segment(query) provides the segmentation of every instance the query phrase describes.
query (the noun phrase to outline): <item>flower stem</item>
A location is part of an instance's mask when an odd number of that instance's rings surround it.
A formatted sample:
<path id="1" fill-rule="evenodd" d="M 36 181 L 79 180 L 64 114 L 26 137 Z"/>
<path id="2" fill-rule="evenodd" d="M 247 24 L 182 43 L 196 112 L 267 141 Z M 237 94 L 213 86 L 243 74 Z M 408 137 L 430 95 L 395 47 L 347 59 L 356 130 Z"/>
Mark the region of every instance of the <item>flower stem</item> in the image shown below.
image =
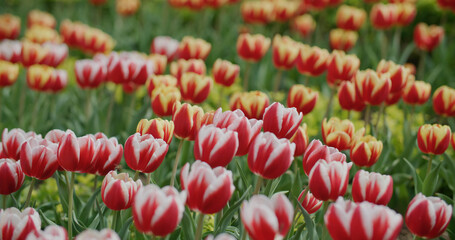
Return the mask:
<path id="1" fill-rule="evenodd" d="M 2 197 L 3 199 L 3 203 L 2 208 L 5 210 L 7 206 L 7 195 L 3 195 Z"/>
<path id="2" fill-rule="evenodd" d="M 73 236 L 72 233 L 73 228 L 72 230 L 73 213 L 72 215 L 73 209 L 73 193 L 75 177 L 75 173 L 73 172 L 71 172 L 71 181 L 69 186 L 69 190 L 68 209 L 68 233 L 69 239 L 72 239 Z"/>
<path id="3" fill-rule="evenodd" d="M 24 207 L 26 208 L 29 207 L 30 203 L 30 201 L 33 190 L 36 179 L 34 178 L 32 178 L 29 188 L 28 194 L 26 200 Z"/>
<path id="4" fill-rule="evenodd" d="M 133 179 L 135 181 L 137 181 L 138 177 L 139 179 L 140 172 L 138 171 L 136 171 L 134 176 Z"/>
<path id="5" fill-rule="evenodd" d="M 427 55 L 425 51 L 421 50 L 420 55 L 420 59 L 418 67 L 418 73 L 417 78 L 420 80 L 424 80 L 425 71 L 426 57 Z"/>
<path id="6" fill-rule="evenodd" d="M 184 141 L 182 138 L 179 143 L 177 152 L 173 167 L 171 179 L 170 184 L 171 188 L 172 187 L 174 186 L 176 174 L 178 166 Z"/>
<path id="7" fill-rule="evenodd" d="M 431 171 L 432 167 L 432 163 L 434 156 L 433 154 L 429 154 L 429 159 L 428 163 L 427 170 L 425 177 L 426 178 L 428 177 Z"/>
<path id="8" fill-rule="evenodd" d="M 105 128 L 105 135 L 106 133 L 109 137 L 110 126 L 112 113 L 115 101 L 115 92 L 111 93 L 111 98 L 109 103 L 108 110 L 106 117 Z"/>
<path id="9" fill-rule="evenodd" d="M 112 230 L 116 231 L 118 221 L 121 211 L 119 211 L 113 210 L 113 220 L 111 228 Z"/>
<path id="10" fill-rule="evenodd" d="M 255 188 L 253 192 L 253 195 L 258 194 L 260 191 L 261 186 L 263 182 L 263 178 L 262 177 L 258 175 L 257 178 L 257 180 Z"/>
<path id="11" fill-rule="evenodd" d="M 86 126 L 89 126 L 89 122 L 91 118 L 92 110 L 91 102 L 92 94 L 92 90 L 87 90 L 86 93 L 86 101 L 85 108 L 86 122 Z"/>
<path id="12" fill-rule="evenodd" d="M 367 132 L 368 127 L 370 124 L 371 107 L 371 105 L 368 105 L 366 109 L 364 123 L 365 121 L 365 132 Z M 370 131 L 371 133 L 371 128 Z"/>
<path id="13" fill-rule="evenodd" d="M 205 215 L 201 213 L 200 213 L 197 220 L 197 228 L 195 236 L 195 240 L 200 240 L 202 236 L 203 223 L 204 217 Z"/>
<path id="14" fill-rule="evenodd" d="M 152 173 L 148 173 L 147 176 L 147 181 L 145 185 L 146 185 L 150 184 L 151 180 L 151 177 Z"/>
<path id="15" fill-rule="evenodd" d="M 282 81 L 283 75 L 283 70 L 278 70 L 275 80 L 274 84 L 274 88 L 273 89 L 274 93 L 276 93 L 278 91 Z"/>
<path id="16" fill-rule="evenodd" d="M 246 62 L 244 74 L 243 83 L 243 89 L 244 91 L 248 91 L 249 83 L 248 85 L 248 80 L 251 68 L 251 64 L 250 62 Z"/>
<path id="17" fill-rule="evenodd" d="M 331 87 L 331 89 L 328 105 L 326 112 L 324 116 L 324 118 L 329 118 L 331 114 L 333 106 L 333 101 L 336 91 L 336 87 Z"/>

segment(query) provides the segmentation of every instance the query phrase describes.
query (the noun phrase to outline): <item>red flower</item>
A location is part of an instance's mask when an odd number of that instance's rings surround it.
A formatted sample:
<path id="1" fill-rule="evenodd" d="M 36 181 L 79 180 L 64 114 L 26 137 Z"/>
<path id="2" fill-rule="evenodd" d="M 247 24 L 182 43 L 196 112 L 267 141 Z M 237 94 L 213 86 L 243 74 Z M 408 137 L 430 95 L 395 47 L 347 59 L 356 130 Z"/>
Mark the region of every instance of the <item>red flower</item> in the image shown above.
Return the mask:
<path id="1" fill-rule="evenodd" d="M 136 193 L 142 186 L 142 182 L 138 179 L 135 183 L 132 178 L 129 177 L 128 173 L 123 173 L 117 174 L 116 171 L 110 171 L 105 177 L 103 181 L 101 189 L 101 193 L 102 199 L 107 207 L 113 210 L 122 210 L 130 208 L 133 201 Z"/>
<path id="2" fill-rule="evenodd" d="M 436 113 L 440 115 L 447 116 L 455 116 L 455 89 L 451 88 L 447 86 L 443 85 L 437 89 L 436 90 L 433 95 L 433 108 Z"/>
<path id="3" fill-rule="evenodd" d="M 444 30 L 443 28 L 439 26 L 433 25 L 428 26 L 428 25 L 424 23 L 420 23 L 415 27 L 414 32 L 414 41 L 417 47 L 422 50 L 427 51 L 431 51 L 438 46 L 441 42 L 444 36 Z"/>
<path id="4" fill-rule="evenodd" d="M 387 205 L 392 197 L 393 191 L 393 180 L 391 176 L 387 175 L 382 175 L 378 173 L 371 172 L 371 173 L 363 170 L 359 170 L 356 174 L 353 181 L 352 186 L 352 195 L 354 202 L 360 202 L 367 201 L 375 204 L 382 205 Z"/>
<path id="5" fill-rule="evenodd" d="M 301 193 L 298 198 L 299 203 L 301 203 L 302 207 L 309 213 L 307 214 L 312 214 L 318 211 L 321 207 L 323 203 L 323 201 L 321 201 L 314 197 L 314 196 L 311 192 L 306 189 L 304 189 Z"/>
<path id="6" fill-rule="evenodd" d="M 227 87 L 231 86 L 239 75 L 240 69 L 241 68 L 237 65 L 225 60 L 217 59 L 214 64 L 212 70 L 213 77 L 216 83 Z"/>
<path id="7" fill-rule="evenodd" d="M 0 239 L 5 240 L 10 240 L 15 239 L 19 240 L 26 239 L 29 234 L 40 230 L 41 226 L 41 220 L 38 212 L 34 209 L 29 207 L 21 211 L 13 207 L 0 212 L 0 219 L 2 220 L 0 223 Z"/>
<path id="8" fill-rule="evenodd" d="M 7 39 L 0 41 L 0 60 L 9 61 L 7 62 L 16 63 L 21 62 L 22 42 L 17 40 L 10 40 Z"/>
<path id="9" fill-rule="evenodd" d="M 178 54 L 179 58 L 182 58 L 187 60 L 190 59 L 202 59 L 202 60 L 206 59 L 211 49 L 211 44 L 202 39 L 196 38 L 194 38 L 190 36 L 185 36 L 180 43 L 178 49 Z"/>
<path id="10" fill-rule="evenodd" d="M 425 124 L 420 127 L 418 131 L 417 138 L 418 147 L 423 153 L 439 155 L 444 153 L 449 146 L 451 138 L 451 130 L 449 126 L 436 124 L 431 125 L 429 124 Z"/>
<path id="11" fill-rule="evenodd" d="M 179 84 L 181 95 L 183 99 L 192 103 L 197 104 L 204 102 L 207 98 L 213 86 L 213 79 L 208 76 L 204 76 L 194 73 L 189 72 L 183 74 L 180 80 L 180 84 Z"/>
<path id="12" fill-rule="evenodd" d="M 362 111 L 365 107 L 365 105 L 362 98 L 358 94 L 355 88 L 355 84 L 351 81 L 344 81 L 341 85 L 338 90 L 338 97 L 339 103 L 341 107 L 342 108 L 349 111 L 358 111 L 358 112 Z"/>
<path id="13" fill-rule="evenodd" d="M 20 161 L 16 161 L 12 159 L 8 158 L 0 158 L 0 180 L 3 184 L 0 185 L 0 195 L 8 195 L 15 192 L 19 190 L 23 183 L 24 179 L 24 174 L 21 168 Z M 1 210 L 0 215 L 1 217 Z M 1 230 L 0 235 L 1 237 Z"/>
<path id="14" fill-rule="evenodd" d="M 309 142 L 307 130 L 307 126 L 305 123 L 301 126 L 300 126 L 294 135 L 290 140 L 290 142 L 295 144 L 296 146 L 294 157 L 300 156 L 304 154 L 306 149 L 307 149 Z"/>
<path id="15" fill-rule="evenodd" d="M 160 139 L 155 139 L 151 134 L 146 134 L 140 135 L 139 133 L 135 133 L 128 138 L 125 144 L 125 160 L 128 166 L 132 169 L 136 171 L 140 171 L 146 173 L 150 173 L 154 171 L 161 165 L 168 150 L 169 146 L 164 140 Z"/>
<path id="16" fill-rule="evenodd" d="M 182 104 L 178 101 L 174 106 L 173 114 L 172 119 L 175 125 L 174 133 L 176 137 L 181 139 L 190 140 L 190 141 L 194 140 L 202 124 L 202 118 L 204 114 L 203 109 L 198 106 L 193 106 L 186 103 Z"/>
<path id="17" fill-rule="evenodd" d="M 302 121 L 303 115 L 297 112 L 296 108 L 286 108 L 281 103 L 275 102 L 266 108 L 264 113 L 263 120 L 263 125 L 264 131 L 273 133 L 279 138 L 285 138 L 290 139 L 294 135 Z"/>
<path id="18" fill-rule="evenodd" d="M 57 153 L 58 161 L 61 167 L 67 171 L 73 172 L 77 172 L 86 173 L 92 168 L 93 161 L 93 157 L 95 153 L 95 142 L 94 138 L 88 135 L 78 138 L 71 130 L 67 130 L 65 135 L 59 145 Z"/>
<path id="19" fill-rule="evenodd" d="M 102 83 L 106 80 L 107 74 L 107 69 L 106 65 L 99 61 L 87 59 L 85 60 L 79 60 L 75 62 L 75 69 L 74 71 L 76 76 L 76 80 L 78 84 L 81 88 L 96 88 Z"/>
<path id="20" fill-rule="evenodd" d="M 251 35 L 247 33 L 242 33 L 244 34 L 239 35 L 237 42 L 237 52 L 240 58 L 244 59 L 246 61 L 254 62 L 258 62 L 266 53 L 270 46 L 271 40 L 259 34 Z"/>
<path id="21" fill-rule="evenodd" d="M 311 112 L 314 108 L 317 102 L 319 95 L 317 91 L 312 90 L 312 89 L 300 84 L 295 84 L 290 88 L 287 99 L 287 105 L 288 109 L 293 107 L 297 109 L 297 111 L 303 115 L 305 115 Z"/>
<path id="22" fill-rule="evenodd" d="M 303 159 L 303 167 L 304 171 L 307 176 L 309 175 L 312 169 L 317 162 L 317 161 L 321 159 L 327 162 L 336 161 L 342 162 L 346 162 L 346 156 L 335 148 L 326 146 L 322 144 L 319 140 L 313 140 L 308 146 L 304 154 Z"/>
<path id="23" fill-rule="evenodd" d="M 10 132 L 6 127 L 3 131 L 2 136 L 2 147 L 3 155 L 6 157 L 11 158 L 15 160 L 19 160 L 20 158 L 21 144 L 30 138 L 36 136 L 36 133 L 32 132 L 25 132 L 21 129 L 17 128 L 13 129 L 12 128 Z"/>
<path id="24" fill-rule="evenodd" d="M 164 55 L 167 57 L 168 61 L 170 61 L 176 58 L 179 45 L 179 41 L 170 37 L 166 36 L 158 36 L 154 38 L 150 47 L 150 53 Z"/>
<path id="25" fill-rule="evenodd" d="M 109 172 L 113 170 L 119 165 L 123 155 L 123 148 L 121 144 L 118 144 L 118 141 L 116 137 L 108 138 L 103 134 L 101 133 L 99 137 L 95 137 L 95 151 L 92 162 L 92 168 L 88 173 L 97 174 L 103 176 Z"/>
<path id="26" fill-rule="evenodd" d="M 142 135 L 146 134 L 150 134 L 155 138 L 159 138 L 164 140 L 167 144 L 171 143 L 174 132 L 174 128 L 175 128 L 174 124 L 172 121 L 164 120 L 160 118 L 154 118 L 156 119 L 146 120 L 148 119 L 143 119 L 138 123 L 136 131 Z"/>
<path id="27" fill-rule="evenodd" d="M 320 76 L 323 72 L 327 70 L 328 62 L 330 56 L 329 52 L 325 49 L 321 49 L 317 46 L 311 47 L 307 45 L 301 44 L 299 48 L 299 55 L 296 60 L 296 66 L 298 71 L 302 74 L 310 76 Z"/>
<path id="28" fill-rule="evenodd" d="M 44 180 L 50 178 L 55 172 L 59 168 L 59 164 L 57 158 L 57 152 L 58 144 L 51 142 L 47 140 L 43 140 L 39 137 L 34 137 L 36 138 L 31 138 L 23 143 L 21 147 L 21 151 L 20 158 L 21 167 L 25 175 L 39 179 Z"/>

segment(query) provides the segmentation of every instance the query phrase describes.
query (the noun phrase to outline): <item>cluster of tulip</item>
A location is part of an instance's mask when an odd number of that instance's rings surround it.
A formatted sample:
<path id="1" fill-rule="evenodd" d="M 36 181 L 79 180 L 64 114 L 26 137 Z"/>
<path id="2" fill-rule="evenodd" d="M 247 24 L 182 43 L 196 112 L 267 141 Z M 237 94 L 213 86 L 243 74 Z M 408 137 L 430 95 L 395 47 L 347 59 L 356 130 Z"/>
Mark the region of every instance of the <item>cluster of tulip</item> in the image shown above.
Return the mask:
<path id="1" fill-rule="evenodd" d="M 168 2 L 172 7 L 179 8 L 187 8 L 196 11 L 198 11 L 205 8 L 212 8 L 217 9 L 229 4 L 233 4 L 237 2 L 239 2 L 239 0 L 168 0 Z"/>

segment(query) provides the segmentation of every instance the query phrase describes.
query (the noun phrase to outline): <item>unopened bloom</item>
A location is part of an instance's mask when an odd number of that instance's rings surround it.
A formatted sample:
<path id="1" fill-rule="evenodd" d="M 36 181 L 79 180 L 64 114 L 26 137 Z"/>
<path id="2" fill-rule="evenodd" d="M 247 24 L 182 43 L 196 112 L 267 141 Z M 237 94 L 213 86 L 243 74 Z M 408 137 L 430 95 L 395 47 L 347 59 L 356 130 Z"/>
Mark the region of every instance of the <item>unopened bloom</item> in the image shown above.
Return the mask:
<path id="1" fill-rule="evenodd" d="M 11 63 L 6 61 L 0 60 L 0 87 L 5 87 L 10 86 L 15 83 L 18 77 L 19 73 L 19 65 L 17 64 Z"/>
<path id="2" fill-rule="evenodd" d="M 273 20 L 273 11 L 274 5 L 272 2 L 266 1 L 245 1 L 247 2 L 242 2 L 240 11 L 241 11 L 242 16 L 243 20 L 247 23 L 256 24 L 265 24 Z"/>
<path id="3" fill-rule="evenodd" d="M 173 121 L 164 120 L 160 118 L 157 118 L 149 120 L 145 119 L 140 120 L 140 121 L 137 126 L 136 132 L 140 133 L 142 135 L 146 134 L 150 134 L 155 138 L 159 138 L 164 140 L 167 144 L 171 143 L 174 130 L 175 127 Z"/>
<path id="4" fill-rule="evenodd" d="M 320 76 L 323 72 L 327 70 L 328 62 L 330 55 L 326 49 L 322 49 L 316 46 L 312 47 L 307 45 L 301 44 L 299 46 L 299 54 L 296 60 L 296 66 L 298 71 L 302 74 L 310 76 Z"/>
<path id="5" fill-rule="evenodd" d="M 127 16 L 135 14 L 138 10 L 141 4 L 140 0 L 116 0 L 116 9 L 117 13 L 123 16 Z"/>
<path id="6" fill-rule="evenodd" d="M 182 40 L 179 45 L 178 50 L 178 54 L 179 58 L 182 58 L 187 60 L 190 59 L 202 59 L 202 60 L 206 59 L 211 49 L 211 44 L 202 39 L 196 38 L 194 38 L 190 36 L 185 36 Z"/>
<path id="7" fill-rule="evenodd" d="M 180 91 L 177 87 L 173 86 L 159 86 L 152 91 L 151 98 L 151 106 L 153 110 L 153 111 L 156 115 L 161 117 L 166 116 L 171 116 L 173 111 L 173 107 L 175 103 L 180 101 L 181 99 L 181 95 Z"/>
<path id="8" fill-rule="evenodd" d="M 301 204 L 304 209 L 309 213 L 307 214 L 312 214 L 318 211 L 321 207 L 323 203 L 323 201 L 321 201 L 314 197 L 314 196 L 311 192 L 306 189 L 304 189 L 300 194 L 298 198 L 299 203 Z"/>
<path id="9" fill-rule="evenodd" d="M 317 199 L 324 201 L 332 200 L 336 200 L 339 196 L 343 196 L 346 192 L 349 180 L 349 172 L 353 163 L 342 162 L 338 161 L 332 161 L 328 162 L 324 160 L 319 160 L 313 167 L 310 172 L 309 177 L 309 189 Z"/>
<path id="10" fill-rule="evenodd" d="M 215 82 L 219 84 L 227 87 L 231 86 L 239 75 L 240 71 L 240 67 L 237 65 L 230 62 L 226 60 L 217 59 L 214 64 L 212 70 L 213 77 Z"/>
<path id="11" fill-rule="evenodd" d="M 332 49 L 342 50 L 344 51 L 348 51 L 354 47 L 357 41 L 358 37 L 358 33 L 354 31 L 337 28 L 330 31 L 330 45 Z"/>
<path id="12" fill-rule="evenodd" d="M 150 75 L 147 81 L 146 85 L 149 96 L 151 96 L 154 89 L 161 86 L 166 86 L 166 87 L 170 86 L 177 87 L 177 80 L 174 76 L 170 75 Z"/>
<path id="13" fill-rule="evenodd" d="M 444 85 L 436 89 L 436 90 L 433 94 L 433 108 L 436 113 L 440 115 L 447 116 L 455 116 L 455 89 L 449 87 L 445 85 Z"/>
<path id="14" fill-rule="evenodd" d="M 264 131 L 273 133 L 279 138 L 285 138 L 290 139 L 294 135 L 298 128 L 301 122 L 303 117 L 302 113 L 298 113 L 296 108 L 288 108 L 284 107 L 281 103 L 275 102 L 266 108 L 264 113 L 263 120 L 263 125 Z"/>
<path id="15" fill-rule="evenodd" d="M 108 68 L 108 76 L 109 80 L 117 84 L 134 83 L 138 85 L 141 85 L 145 84 L 148 77 L 149 76 L 154 73 L 154 63 L 150 59 L 146 59 L 145 57 L 134 52 L 127 52 L 118 54 L 114 52 L 110 56 L 110 62 Z"/>
<path id="16" fill-rule="evenodd" d="M 312 34 L 316 27 L 316 23 L 313 18 L 310 14 L 304 14 L 304 15 L 297 17 L 292 21 L 292 26 L 294 30 L 298 32 L 301 36 L 306 37 L 307 37 L 311 34 Z"/>
<path id="17" fill-rule="evenodd" d="M 451 138 L 451 130 L 449 126 L 445 125 L 435 124 L 431 125 L 429 124 L 425 124 L 420 127 L 418 131 L 417 138 L 418 147 L 423 153 L 439 155 L 444 153 L 449 146 Z"/>
<path id="18" fill-rule="evenodd" d="M 0 195 L 8 195 L 15 192 L 19 190 L 22 185 L 24 181 L 24 174 L 21 167 L 20 161 L 15 161 L 14 159 L 6 158 L 0 158 L 0 181 L 5 184 L 0 185 Z M 0 215 L 1 217 L 1 210 Z M 0 235 L 1 237 L 1 230 Z"/>
<path id="19" fill-rule="evenodd" d="M 200 160 L 209 164 L 213 168 L 218 166 L 225 167 L 229 164 L 236 154 L 239 145 L 238 134 L 237 132 L 231 130 L 219 128 L 213 125 L 208 125 L 200 128 L 195 140 L 194 147 L 194 153 L 195 159 Z"/>
<path id="20" fill-rule="evenodd" d="M 378 173 L 371 172 L 371 173 L 363 170 L 359 170 L 356 174 L 353 181 L 352 186 L 352 195 L 354 202 L 360 202 L 367 201 L 375 204 L 382 205 L 387 205 L 392 197 L 393 191 L 393 178 L 389 175 L 382 175 Z"/>
<path id="21" fill-rule="evenodd" d="M 2 147 L 3 155 L 6 157 L 11 158 L 15 160 L 19 160 L 20 158 L 21 145 L 27 140 L 32 137 L 34 137 L 37 135 L 33 132 L 27 132 L 27 133 L 21 129 L 17 128 L 9 130 L 5 128 L 2 133 Z"/>
<path id="22" fill-rule="evenodd" d="M 298 44 L 294 40 L 287 36 L 274 35 L 276 36 L 273 38 L 272 49 L 272 53 L 273 57 L 272 57 L 275 67 L 281 70 L 288 70 L 294 67 L 295 61 L 299 53 Z"/>
<path id="23" fill-rule="evenodd" d="M 77 235 L 74 239 L 75 240 L 88 240 L 86 239 L 95 240 L 120 240 L 120 238 L 114 230 L 108 229 L 104 229 L 100 231 L 95 230 L 91 229 L 88 229 Z"/>
<path id="24" fill-rule="evenodd" d="M 405 86 L 408 80 L 411 75 L 409 71 L 405 66 L 397 64 L 391 61 L 381 60 L 378 65 L 376 71 L 377 72 L 379 76 L 386 74 L 390 74 L 389 75 L 391 81 L 391 85 L 390 92 L 394 93 L 396 92 L 400 92 Z"/>
<path id="25" fill-rule="evenodd" d="M 61 167 L 67 171 L 85 173 L 89 171 L 92 167 L 92 160 L 95 153 L 95 139 L 88 135 L 78 138 L 71 130 L 67 130 L 65 135 L 59 145 L 57 153 L 58 160 Z"/>
<path id="26" fill-rule="evenodd" d="M 129 177 L 128 173 L 123 173 L 117 174 L 116 171 L 110 171 L 105 177 L 102 184 L 101 190 L 101 194 L 103 202 L 105 203 L 107 207 L 113 210 L 121 210 L 129 208 L 133 202 L 136 193 L 142 186 L 142 182 L 139 180 L 135 181 Z"/>
<path id="27" fill-rule="evenodd" d="M 370 20 L 374 28 L 379 29 L 388 29 L 395 25 L 398 17 L 398 9 L 396 5 L 394 4 L 385 4 L 380 3 L 373 5 L 373 6 L 370 12 Z"/>
<path id="28" fill-rule="evenodd" d="M 154 38 L 150 47 L 150 51 L 151 53 L 164 55 L 167 57 L 168 61 L 170 61 L 176 58 L 179 45 L 179 41 L 170 37 L 166 36 L 158 36 Z"/>
<path id="29" fill-rule="evenodd" d="M 92 161 L 92 167 L 89 171 L 89 173 L 95 174 L 99 175 L 104 176 L 114 169 L 119 165 L 123 155 L 123 148 L 121 144 L 119 144 L 117 138 L 114 137 L 108 138 L 103 134 L 96 134 L 95 137 L 95 152 Z"/>
<path id="30" fill-rule="evenodd" d="M 57 158 L 57 152 L 58 144 L 49 141 L 44 139 L 40 139 L 40 137 L 34 137 L 36 138 L 31 138 L 23 143 L 21 146 L 20 160 L 22 171 L 28 176 L 43 180 L 50 178 L 55 172 L 58 169 L 59 165 Z"/>
<path id="31" fill-rule="evenodd" d="M 21 41 L 15 40 L 10 40 L 6 39 L 0 41 L 0 60 L 2 60 L 7 61 L 13 63 L 17 63 L 21 61 L 22 43 Z"/>
<path id="32" fill-rule="evenodd" d="M 338 8 L 336 15 L 336 23 L 337 27 L 342 29 L 356 31 L 360 29 L 365 21 L 367 16 L 365 10 L 353 7 L 347 5 L 343 5 Z"/>
<path id="33" fill-rule="evenodd" d="M 273 19 L 274 21 L 283 22 L 289 21 L 291 18 L 295 16 L 298 10 L 299 6 L 299 2 L 295 1 L 277 0 L 279 1 L 273 1 Z"/>
<path id="34" fill-rule="evenodd" d="M 397 4 L 397 25 L 402 26 L 402 27 L 405 26 L 409 25 L 414 19 L 417 11 L 415 3 L 405 3 L 407 2 L 403 3 Z"/>
<path id="35" fill-rule="evenodd" d="M 178 101 L 174 106 L 173 114 L 172 119 L 175 125 L 174 133 L 177 138 L 188 140 L 194 140 L 202 124 L 202 118 L 204 114 L 203 109 L 198 106 L 193 106 L 186 103 L 182 104 Z"/>
<path id="36" fill-rule="evenodd" d="M 203 60 L 199 59 L 191 59 L 187 60 L 183 59 L 180 59 L 175 62 L 172 62 L 170 66 L 170 73 L 176 78 L 179 83 L 180 80 L 182 75 L 187 72 L 191 72 L 196 73 L 200 75 L 205 75 L 206 71 L 206 66 Z"/>
<path id="37" fill-rule="evenodd" d="M 49 49 L 45 48 L 39 44 L 28 41 L 24 41 L 22 44 L 21 55 L 21 61 L 24 66 L 27 67 L 31 66 L 31 65 L 44 63 L 48 54 L 49 50 Z"/>
<path id="38" fill-rule="evenodd" d="M 49 28 L 54 28 L 56 25 L 56 21 L 54 17 L 49 13 L 34 9 L 35 10 L 30 11 L 27 16 L 27 27 L 30 28 L 35 25 L 37 25 Z"/>
<path id="39" fill-rule="evenodd" d="M 51 28 L 46 27 L 38 25 L 35 25 L 30 28 L 27 29 L 25 33 L 25 39 L 32 42 L 40 44 L 47 42 L 60 43 L 61 39 L 57 31 Z"/>
<path id="40" fill-rule="evenodd" d="M 314 108 L 317 102 L 319 95 L 317 91 L 312 90 L 312 89 L 300 84 L 296 84 L 291 87 L 288 94 L 287 101 L 287 105 L 289 108 L 294 107 L 296 108 L 298 112 L 303 114 L 304 115 L 305 115 L 311 112 Z"/>
<path id="41" fill-rule="evenodd" d="M 146 58 L 146 59 L 151 60 L 154 64 L 153 70 L 155 75 L 162 75 L 166 71 L 167 61 L 167 57 L 163 55 L 157 54 L 152 54 L 147 57 Z"/>
<path id="42" fill-rule="evenodd" d="M 230 100 L 230 109 L 233 110 L 239 109 L 242 110 L 246 117 L 250 118 L 254 118 L 259 120 L 262 119 L 266 108 L 269 106 L 269 100 L 268 96 L 264 93 L 259 91 L 251 91 L 249 92 L 244 92 L 233 95 Z"/>
<path id="43" fill-rule="evenodd" d="M 433 25 L 428 26 L 428 25 L 424 23 L 420 23 L 415 27 L 414 32 L 414 41 L 417 47 L 422 50 L 427 51 L 431 51 L 438 46 L 441 42 L 444 36 L 444 30 L 443 28 L 439 26 Z"/>
<path id="44" fill-rule="evenodd" d="M 244 34 L 239 35 L 237 42 L 237 52 L 240 58 L 244 59 L 244 60 L 252 62 L 256 62 L 260 60 L 266 53 L 270 46 L 271 40 L 262 35 L 258 34 L 255 35 L 251 35 L 247 33 L 242 33 Z"/>
<path id="45" fill-rule="evenodd" d="M 79 60 L 75 62 L 75 70 L 76 80 L 79 86 L 84 89 L 87 88 L 96 88 L 102 83 L 106 80 L 107 74 L 107 69 L 105 65 L 101 62 L 89 59 Z"/>
<path id="46" fill-rule="evenodd" d="M 160 139 L 155 139 L 152 135 L 148 134 L 139 135 L 139 133 L 135 133 L 128 138 L 125 144 L 125 160 L 128 166 L 132 169 L 136 171 L 140 171 L 144 173 L 150 173 L 156 170 L 162 163 L 169 148 L 169 146 L 164 140 Z"/>
<path id="47" fill-rule="evenodd" d="M 19 36 L 20 32 L 21 22 L 20 18 L 14 15 L 10 14 L 3 14 L 1 15 L 0 16 L 0 40 L 7 39 L 15 39 Z"/>
<path id="48" fill-rule="evenodd" d="M 309 142 L 307 130 L 307 125 L 304 123 L 301 127 L 300 125 L 293 137 L 290 138 L 291 143 L 294 143 L 296 146 L 294 157 L 303 155 L 304 154 L 306 149 L 308 146 Z"/>
<path id="49" fill-rule="evenodd" d="M 365 107 L 364 100 L 360 97 L 355 88 L 355 84 L 351 81 L 344 81 L 340 86 L 338 90 L 338 97 L 339 103 L 342 109 L 350 111 L 352 110 L 355 111 L 362 111 Z"/>
<path id="50" fill-rule="evenodd" d="M 331 85 L 339 85 L 343 81 L 350 81 L 355 74 L 358 70 L 360 65 L 360 61 L 358 57 L 354 55 L 347 55 L 342 51 L 338 50 L 334 50 L 328 60 L 328 64 L 327 68 L 328 72 L 327 77 L 327 82 Z"/>
<path id="51" fill-rule="evenodd" d="M 183 74 L 180 80 L 180 85 L 179 83 L 182 99 L 188 101 L 192 103 L 197 104 L 204 102 L 207 98 L 213 86 L 213 79 L 208 76 L 204 76 L 194 73 L 189 72 Z"/>
<path id="52" fill-rule="evenodd" d="M 409 81 L 403 90 L 402 97 L 404 102 L 411 105 L 422 105 L 427 102 L 431 95 L 431 84 L 427 83 L 423 81 Z"/>
<path id="53" fill-rule="evenodd" d="M 26 208 L 21 212 L 19 209 L 13 207 L 0 211 L 0 239 L 6 240 L 15 239 L 19 240 L 22 239 L 26 239 L 29 234 L 40 230 L 41 226 L 41 220 L 38 211 L 30 207 Z"/>
<path id="54" fill-rule="evenodd" d="M 327 162 L 336 161 L 342 162 L 346 162 L 346 155 L 339 151 L 338 149 L 324 145 L 318 140 L 313 140 L 308 146 L 305 151 L 302 161 L 303 165 L 303 169 L 306 175 L 309 175 L 312 169 L 317 162 L 317 161 L 322 159 Z"/>
<path id="55" fill-rule="evenodd" d="M 389 74 L 384 74 L 378 75 L 374 70 L 368 69 L 364 71 L 358 71 L 353 80 L 355 84 L 357 93 L 363 100 L 365 104 L 374 105 L 379 105 L 386 100 L 391 88 L 391 82 Z"/>
<path id="56" fill-rule="evenodd" d="M 382 142 L 373 137 L 368 135 L 369 136 L 364 136 L 357 139 L 356 140 L 351 147 L 350 152 L 350 157 L 352 162 L 359 166 L 365 166 L 369 167 L 375 164 L 378 160 L 383 148 Z"/>
<path id="57" fill-rule="evenodd" d="M 347 119 L 341 120 L 337 117 L 333 117 L 328 120 L 324 119 L 321 126 L 322 130 L 322 136 L 325 143 L 329 146 L 334 147 L 340 150 L 346 150 L 350 148 L 354 135 L 355 129 L 354 125 L 351 121 Z"/>

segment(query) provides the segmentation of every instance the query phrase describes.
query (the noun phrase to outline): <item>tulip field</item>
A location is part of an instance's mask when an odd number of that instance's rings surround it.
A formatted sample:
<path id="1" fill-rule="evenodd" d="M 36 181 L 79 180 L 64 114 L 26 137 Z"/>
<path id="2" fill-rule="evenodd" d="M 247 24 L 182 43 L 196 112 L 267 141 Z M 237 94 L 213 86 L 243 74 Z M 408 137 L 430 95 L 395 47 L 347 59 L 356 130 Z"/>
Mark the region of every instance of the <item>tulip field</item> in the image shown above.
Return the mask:
<path id="1" fill-rule="evenodd" d="M 100 239 L 233 240 L 321 240 L 455 239 L 454 203 L 455 197 L 455 77 L 455 0 L 46 0 L 0 0 L 0 198 L 0 240 L 96 240 Z"/>

